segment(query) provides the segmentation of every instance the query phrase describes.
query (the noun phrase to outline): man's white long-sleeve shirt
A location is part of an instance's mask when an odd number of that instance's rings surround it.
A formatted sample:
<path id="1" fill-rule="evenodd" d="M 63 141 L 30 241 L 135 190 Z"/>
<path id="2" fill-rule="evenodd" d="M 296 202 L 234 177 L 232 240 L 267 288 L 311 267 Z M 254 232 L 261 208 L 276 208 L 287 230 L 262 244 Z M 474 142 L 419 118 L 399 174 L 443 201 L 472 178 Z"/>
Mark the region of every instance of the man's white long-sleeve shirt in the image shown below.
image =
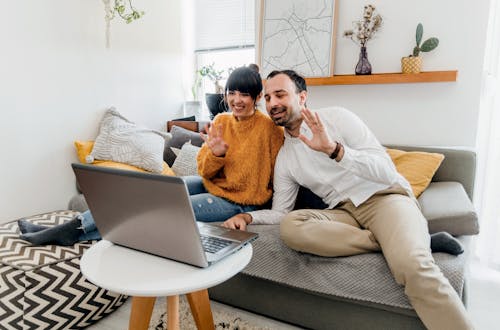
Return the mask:
<path id="1" fill-rule="evenodd" d="M 299 139 L 291 136 L 285 131 L 285 141 L 276 159 L 273 184 L 274 188 L 272 209 L 249 212 L 252 217 L 252 224 L 278 224 L 284 216 L 293 209 L 300 185 L 306 187 L 320 197 L 329 208 L 334 208 L 338 203 L 349 200 L 357 207 L 377 192 L 393 185 L 399 185 L 407 191 L 409 196 L 413 196 L 410 185 L 397 171 L 388 154 L 365 124 L 353 113 L 341 107 L 331 107 L 317 110 L 319 116 L 330 139 L 341 142 L 344 147 L 344 154 L 342 160 L 337 162 L 324 153 L 313 150 Z M 308 138 L 312 138 L 312 133 L 308 126 L 303 121 L 299 132 Z"/>

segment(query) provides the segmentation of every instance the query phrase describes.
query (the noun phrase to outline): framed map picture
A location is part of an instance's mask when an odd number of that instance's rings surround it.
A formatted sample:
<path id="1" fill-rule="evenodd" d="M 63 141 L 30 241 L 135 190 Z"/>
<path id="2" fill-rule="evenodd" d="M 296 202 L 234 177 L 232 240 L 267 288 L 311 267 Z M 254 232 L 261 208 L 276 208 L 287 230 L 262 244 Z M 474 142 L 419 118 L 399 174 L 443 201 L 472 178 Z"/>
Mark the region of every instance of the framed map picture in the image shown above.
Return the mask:
<path id="1" fill-rule="evenodd" d="M 333 70 L 335 46 L 336 22 L 338 0 L 261 0 L 260 7 L 261 11 L 260 17 L 258 45 L 256 54 L 262 77 L 266 77 L 273 70 L 293 69 L 305 77 L 325 77 L 333 75 Z"/>

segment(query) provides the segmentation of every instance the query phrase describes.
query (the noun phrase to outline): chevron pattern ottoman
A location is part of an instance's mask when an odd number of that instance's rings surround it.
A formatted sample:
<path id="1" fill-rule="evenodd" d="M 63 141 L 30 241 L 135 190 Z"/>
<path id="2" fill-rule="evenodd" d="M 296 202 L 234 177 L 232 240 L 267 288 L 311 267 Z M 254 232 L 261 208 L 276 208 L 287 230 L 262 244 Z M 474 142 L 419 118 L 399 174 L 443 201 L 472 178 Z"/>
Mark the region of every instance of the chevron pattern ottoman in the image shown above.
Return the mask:
<path id="1" fill-rule="evenodd" d="M 0 225 L 0 329 L 80 329 L 94 323 L 98 320 L 114 311 L 126 301 L 127 297 L 98 287 L 87 281 L 80 272 L 79 262 L 83 252 L 92 245 L 93 241 L 81 242 L 71 246 L 58 246 L 54 245 L 40 246 L 34 246 L 18 238 L 19 230 L 16 221 Z M 31 222 L 42 225 L 53 225 L 62 223 L 71 219 L 78 213 L 73 211 L 57 211 L 28 218 Z"/>

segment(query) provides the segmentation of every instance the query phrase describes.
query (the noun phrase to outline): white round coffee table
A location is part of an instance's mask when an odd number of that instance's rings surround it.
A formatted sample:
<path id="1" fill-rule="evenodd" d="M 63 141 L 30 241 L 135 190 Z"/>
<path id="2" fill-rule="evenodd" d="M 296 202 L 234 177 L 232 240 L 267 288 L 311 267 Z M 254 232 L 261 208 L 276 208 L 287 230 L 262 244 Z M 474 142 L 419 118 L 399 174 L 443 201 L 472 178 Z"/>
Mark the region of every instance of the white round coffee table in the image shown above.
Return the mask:
<path id="1" fill-rule="evenodd" d="M 178 295 L 186 294 L 198 329 L 214 329 L 214 323 L 210 307 L 207 288 L 214 286 L 230 278 L 242 270 L 249 262 L 252 256 L 252 248 L 250 244 L 229 256 L 206 268 L 199 268 L 117 245 L 105 240 L 101 240 L 86 251 L 81 259 L 80 266 L 83 275 L 91 282 L 100 287 L 119 293 L 133 296 L 131 314 L 129 324 L 129 329 L 147 329 L 148 327 L 156 297 L 167 296 L 168 329 L 179 329 Z"/>

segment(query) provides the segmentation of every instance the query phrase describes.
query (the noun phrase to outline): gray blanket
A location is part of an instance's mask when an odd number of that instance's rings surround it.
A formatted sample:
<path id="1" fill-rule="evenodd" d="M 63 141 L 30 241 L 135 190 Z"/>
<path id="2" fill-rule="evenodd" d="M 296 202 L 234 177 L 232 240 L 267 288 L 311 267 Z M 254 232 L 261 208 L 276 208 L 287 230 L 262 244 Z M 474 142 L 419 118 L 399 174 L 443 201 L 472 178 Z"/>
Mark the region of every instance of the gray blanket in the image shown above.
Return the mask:
<path id="1" fill-rule="evenodd" d="M 279 237 L 279 225 L 253 225 L 247 230 L 259 233 L 259 237 L 253 244 L 254 253 L 251 261 L 242 273 L 260 278 L 281 283 L 313 292 L 362 301 L 409 309 L 412 309 L 402 286 L 396 283 L 382 254 L 378 253 L 365 254 L 348 257 L 327 258 L 294 251 L 286 246 Z M 465 263 L 466 259 L 465 255 L 454 256 L 443 253 L 433 253 L 436 262 L 457 292 L 461 297 L 464 284 Z"/>

